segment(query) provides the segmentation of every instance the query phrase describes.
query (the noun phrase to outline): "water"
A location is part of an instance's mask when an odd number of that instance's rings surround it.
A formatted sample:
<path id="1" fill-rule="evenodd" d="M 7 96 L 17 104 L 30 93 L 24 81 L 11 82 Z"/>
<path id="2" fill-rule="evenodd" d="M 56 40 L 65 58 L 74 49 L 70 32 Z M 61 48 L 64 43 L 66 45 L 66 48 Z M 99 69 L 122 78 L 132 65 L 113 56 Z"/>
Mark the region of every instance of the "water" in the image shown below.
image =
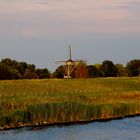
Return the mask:
<path id="1" fill-rule="evenodd" d="M 12 130 L 0 131 L 0 140 L 140 140 L 140 117 L 134 117 L 132 118 L 127 118 L 120 120 L 115 120 L 104 122 L 96 122 L 79 125 L 60 126 L 56 126 L 37 128 L 30 128 L 32 127 L 26 128 L 16 129 Z"/>

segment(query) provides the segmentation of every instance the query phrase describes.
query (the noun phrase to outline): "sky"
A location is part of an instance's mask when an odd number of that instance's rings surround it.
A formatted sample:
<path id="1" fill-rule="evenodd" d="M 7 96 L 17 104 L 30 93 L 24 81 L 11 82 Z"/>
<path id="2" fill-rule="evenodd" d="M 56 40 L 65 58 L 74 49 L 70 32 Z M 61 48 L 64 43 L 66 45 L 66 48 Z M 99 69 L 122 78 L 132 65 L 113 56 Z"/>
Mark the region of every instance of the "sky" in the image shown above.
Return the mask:
<path id="1" fill-rule="evenodd" d="M 31 64 L 35 64 L 39 68 L 47 68 L 51 71 L 53 71 L 60 65 L 55 63 L 56 60 L 68 60 L 68 47 L 71 43 L 72 47 L 72 58 L 77 60 L 78 59 L 82 59 L 87 60 L 88 65 L 92 64 L 101 63 L 105 60 L 110 60 L 115 63 L 120 63 L 126 65 L 130 60 L 135 59 L 140 59 L 140 0 L 0 0 L 0 59 L 8 58 L 14 59 L 18 61 L 23 61 Z"/>

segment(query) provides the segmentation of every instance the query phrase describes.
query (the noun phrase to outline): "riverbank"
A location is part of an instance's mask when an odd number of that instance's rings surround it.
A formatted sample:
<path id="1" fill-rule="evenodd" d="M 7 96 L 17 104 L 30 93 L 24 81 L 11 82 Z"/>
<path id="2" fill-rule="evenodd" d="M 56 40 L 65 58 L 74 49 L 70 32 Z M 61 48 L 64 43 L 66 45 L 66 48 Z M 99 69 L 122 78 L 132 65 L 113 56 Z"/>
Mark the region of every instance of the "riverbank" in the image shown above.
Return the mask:
<path id="1" fill-rule="evenodd" d="M 98 119 L 89 120 L 85 121 L 87 120 L 80 121 L 79 119 L 79 121 L 67 122 L 59 122 L 51 123 L 53 122 L 49 123 L 51 122 L 45 122 L 41 124 L 41 123 L 32 124 L 26 123 L 28 124 L 19 123 L 14 126 L 14 125 L 7 126 L 1 127 L 0 126 L 0 131 L 3 130 L 19 129 L 26 127 L 30 128 L 28 127 L 30 127 L 35 130 L 46 127 L 49 126 L 47 127 L 54 126 L 63 126 L 61 125 L 65 126 L 74 125 L 81 124 L 85 124 L 95 122 L 105 122 L 115 120 L 119 120 L 127 118 L 136 117 L 140 116 L 140 113 L 136 114 L 123 116 L 119 116 L 115 118 Z"/>
<path id="2" fill-rule="evenodd" d="M 53 125 L 51 124 L 67 124 L 71 123 L 95 121 L 100 120 L 100 121 L 105 120 L 114 119 L 127 116 L 140 114 L 140 102 L 139 104 L 140 96 L 140 78 L 99 78 L 95 79 L 83 79 L 75 80 L 77 79 L 65 80 L 29 80 L 7 81 L 0 81 L 0 129 L 7 129 L 28 126 Z"/>

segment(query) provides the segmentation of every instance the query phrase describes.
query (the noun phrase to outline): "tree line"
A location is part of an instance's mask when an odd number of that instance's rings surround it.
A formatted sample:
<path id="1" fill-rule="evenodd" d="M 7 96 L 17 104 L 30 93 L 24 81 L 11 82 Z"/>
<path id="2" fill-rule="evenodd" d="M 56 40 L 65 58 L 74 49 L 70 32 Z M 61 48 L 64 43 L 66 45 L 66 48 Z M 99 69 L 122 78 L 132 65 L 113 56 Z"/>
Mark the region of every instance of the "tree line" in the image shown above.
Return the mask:
<path id="1" fill-rule="evenodd" d="M 136 59 L 129 61 L 125 66 L 121 64 L 114 64 L 112 61 L 108 60 L 103 61 L 101 64 L 88 65 L 84 62 L 81 61 L 75 68 L 72 74 L 71 75 L 72 78 L 85 78 L 104 77 L 127 77 L 140 76 L 140 59 Z M 5 58 L 0 61 L 0 80 L 20 79 L 35 79 L 54 78 L 64 78 L 65 74 L 65 71 L 62 65 L 58 67 L 55 71 L 56 72 L 51 73 L 47 68 L 42 69 L 38 68 L 33 64 L 28 64 L 25 62 L 19 62 L 15 60 L 13 60 L 9 58 Z"/>
<path id="2" fill-rule="evenodd" d="M 127 63 L 127 65 L 125 66 L 122 64 L 114 64 L 112 61 L 108 60 L 103 61 L 101 64 L 89 65 L 81 61 L 76 67 L 72 74 L 71 75 L 72 78 L 86 78 L 103 77 L 129 77 L 140 76 L 140 59 L 134 59 Z M 59 66 L 54 73 L 53 72 L 54 77 L 63 78 L 65 74 L 65 72 L 63 68 L 63 66 Z"/>
<path id="3" fill-rule="evenodd" d="M 43 69 L 35 68 L 37 67 L 33 64 L 28 64 L 25 62 L 19 62 L 15 60 L 11 60 L 10 58 L 4 58 L 6 59 L 2 59 L 0 63 L 0 80 L 4 80 L 17 79 L 37 79 L 50 78 L 50 73 L 48 69 L 47 68 Z"/>

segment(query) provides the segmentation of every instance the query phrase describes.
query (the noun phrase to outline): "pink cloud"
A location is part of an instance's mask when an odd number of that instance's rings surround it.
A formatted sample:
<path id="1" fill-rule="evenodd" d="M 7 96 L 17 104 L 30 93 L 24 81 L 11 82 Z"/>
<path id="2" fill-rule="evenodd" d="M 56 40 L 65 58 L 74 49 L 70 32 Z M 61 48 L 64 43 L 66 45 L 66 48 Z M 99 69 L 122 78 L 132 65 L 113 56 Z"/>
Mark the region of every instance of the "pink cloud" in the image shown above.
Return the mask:
<path id="1" fill-rule="evenodd" d="M 136 17 L 136 12 L 132 14 L 132 11 L 126 7 L 127 8 L 121 8 L 127 4 L 133 1 L 131 0 L 117 0 L 95 0 L 97 1 L 91 0 L 46 0 L 33 0 L 25 0 L 21 1 L 15 0 L 11 2 L 1 2 L 0 9 L 0 13 L 5 13 L 5 15 L 9 14 L 11 18 L 15 17 L 16 21 L 20 22 L 21 24 L 20 30 L 20 34 L 27 37 L 31 37 L 44 36 L 46 35 L 51 36 L 64 35 L 70 33 L 97 33 L 140 33 L 139 29 L 140 19 L 137 14 L 137 20 Z M 21 22 L 24 22 L 23 26 Z"/>
<path id="2" fill-rule="evenodd" d="M 36 30 L 35 30 L 31 28 L 24 28 L 22 29 L 21 29 L 19 34 L 24 37 L 35 38 L 33 37 L 38 37 L 39 35 Z"/>

